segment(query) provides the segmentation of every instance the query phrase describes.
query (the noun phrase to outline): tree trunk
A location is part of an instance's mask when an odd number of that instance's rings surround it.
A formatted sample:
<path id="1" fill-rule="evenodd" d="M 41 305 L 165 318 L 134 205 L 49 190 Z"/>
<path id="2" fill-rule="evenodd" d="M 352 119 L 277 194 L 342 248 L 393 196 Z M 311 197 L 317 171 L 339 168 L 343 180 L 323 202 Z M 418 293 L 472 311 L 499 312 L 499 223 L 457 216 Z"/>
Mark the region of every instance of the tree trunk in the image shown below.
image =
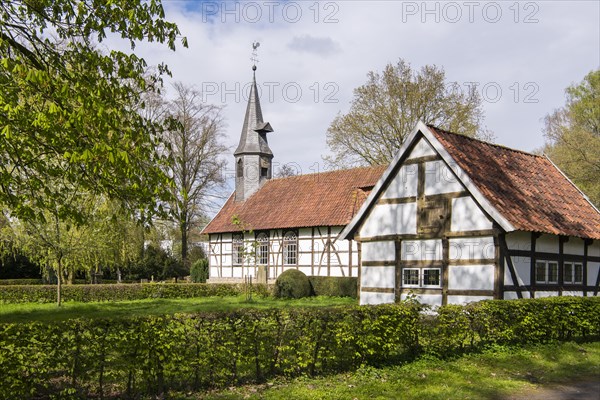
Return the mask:
<path id="1" fill-rule="evenodd" d="M 61 260 L 58 261 L 57 276 L 57 306 L 60 307 L 61 305 L 61 300 L 62 280 L 62 265 Z"/>
<path id="2" fill-rule="evenodd" d="M 187 215 L 184 215 L 180 224 L 181 242 L 181 256 L 182 264 L 186 269 L 188 266 L 188 238 L 187 225 L 186 221 L 187 219 Z"/>

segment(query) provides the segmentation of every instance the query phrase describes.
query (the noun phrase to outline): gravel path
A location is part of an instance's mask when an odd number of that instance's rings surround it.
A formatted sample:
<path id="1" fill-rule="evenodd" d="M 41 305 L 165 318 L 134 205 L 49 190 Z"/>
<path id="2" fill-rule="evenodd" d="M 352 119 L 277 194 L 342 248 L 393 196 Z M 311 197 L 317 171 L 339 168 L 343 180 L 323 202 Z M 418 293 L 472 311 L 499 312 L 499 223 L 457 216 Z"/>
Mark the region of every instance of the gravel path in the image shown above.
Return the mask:
<path id="1" fill-rule="evenodd" d="M 559 385 L 548 387 L 541 387 L 534 389 L 524 391 L 508 397 L 504 400 L 600 400 L 600 376 L 596 381 L 584 381 L 571 384 Z"/>

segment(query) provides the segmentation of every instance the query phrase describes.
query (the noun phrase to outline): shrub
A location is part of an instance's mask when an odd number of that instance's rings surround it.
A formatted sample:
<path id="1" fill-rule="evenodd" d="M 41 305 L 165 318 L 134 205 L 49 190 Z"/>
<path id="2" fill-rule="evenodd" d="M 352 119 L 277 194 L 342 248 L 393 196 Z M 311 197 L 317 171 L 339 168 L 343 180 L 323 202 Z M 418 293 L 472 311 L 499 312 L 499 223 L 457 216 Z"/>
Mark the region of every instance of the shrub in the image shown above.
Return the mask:
<path id="1" fill-rule="evenodd" d="M 207 259 L 199 259 L 192 264 L 190 271 L 191 279 L 193 283 L 205 283 L 209 276 L 209 264 Z"/>
<path id="2" fill-rule="evenodd" d="M 243 288 L 241 284 L 186 284 L 164 283 L 150 283 L 146 284 L 105 284 L 83 285 L 63 285 L 62 290 L 62 301 L 93 302 L 110 301 L 138 300 L 152 298 L 185 298 L 219 296 L 235 296 L 243 293 Z M 56 285 L 23 285 L 21 286 L 0 286 L 0 303 L 24 303 L 28 302 L 47 303 L 56 302 Z"/>
<path id="3" fill-rule="evenodd" d="M 357 298 L 357 278 L 351 277 L 325 277 L 311 276 L 309 279 L 313 294 L 317 296 L 325 296 L 346 297 Z"/>
<path id="4" fill-rule="evenodd" d="M 312 292 L 310 282 L 307 276 L 301 271 L 295 269 L 291 269 L 283 272 L 276 280 L 274 290 L 274 296 L 277 298 L 292 298 L 296 299 L 310 296 Z"/>

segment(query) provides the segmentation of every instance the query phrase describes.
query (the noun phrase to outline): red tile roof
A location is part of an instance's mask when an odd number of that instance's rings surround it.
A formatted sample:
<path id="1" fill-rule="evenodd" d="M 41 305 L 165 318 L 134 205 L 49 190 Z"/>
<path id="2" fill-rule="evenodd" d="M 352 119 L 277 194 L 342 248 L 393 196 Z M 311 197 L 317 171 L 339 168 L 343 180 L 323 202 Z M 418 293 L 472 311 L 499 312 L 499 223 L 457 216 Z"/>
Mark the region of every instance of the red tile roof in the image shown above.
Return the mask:
<path id="1" fill-rule="evenodd" d="M 448 132 L 429 126 L 432 132 L 463 171 L 467 174 L 469 179 L 498 211 L 518 230 L 573 236 L 583 238 L 600 239 L 600 214 L 550 160 L 544 157 L 484 142 Z"/>
<path id="2" fill-rule="evenodd" d="M 368 193 L 380 178 L 387 166 L 378 166 L 303 175 L 269 180 L 260 189 L 244 202 L 235 202 L 233 194 L 212 221 L 203 229 L 204 234 L 241 231 L 240 227 L 231 223 L 233 216 L 237 216 L 242 223 L 244 230 L 255 230 L 293 228 L 317 226 L 345 226 L 358 210 L 366 198 Z"/>

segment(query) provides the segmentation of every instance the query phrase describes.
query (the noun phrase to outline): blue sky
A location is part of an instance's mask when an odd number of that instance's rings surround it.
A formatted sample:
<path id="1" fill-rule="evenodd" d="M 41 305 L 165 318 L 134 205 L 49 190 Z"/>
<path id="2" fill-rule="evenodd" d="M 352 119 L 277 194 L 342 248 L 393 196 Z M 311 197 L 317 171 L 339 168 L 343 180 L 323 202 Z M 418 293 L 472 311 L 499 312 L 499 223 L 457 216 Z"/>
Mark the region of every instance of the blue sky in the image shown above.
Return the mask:
<path id="1" fill-rule="evenodd" d="M 252 1 L 232 2 L 163 0 L 167 18 L 177 23 L 189 42 L 189 48 L 171 52 L 163 46 L 143 44 L 135 49 L 151 64 L 166 62 L 173 73 L 173 80 L 180 81 L 205 91 L 205 101 L 225 106 L 227 142 L 232 152 L 239 138 L 245 107 L 245 90 L 252 76 L 250 60 L 253 42 L 260 41 L 257 80 L 262 89 L 261 101 L 265 120 L 271 122 L 275 132 L 268 138 L 277 164 L 294 163 L 304 174 L 324 169 L 322 156 L 328 152 L 325 140 L 326 129 L 337 113 L 348 111 L 354 88 L 364 83 L 368 70 L 381 71 L 387 63 L 395 63 L 401 57 L 417 69 L 429 63 L 444 67 L 448 81 L 465 87 L 475 84 L 484 100 L 485 124 L 495 134 L 497 143 L 528 151 L 541 147 L 544 141 L 542 129 L 544 116 L 565 103 L 564 89 L 600 66 L 600 1 L 485 1 L 430 2 L 416 1 Z"/>

